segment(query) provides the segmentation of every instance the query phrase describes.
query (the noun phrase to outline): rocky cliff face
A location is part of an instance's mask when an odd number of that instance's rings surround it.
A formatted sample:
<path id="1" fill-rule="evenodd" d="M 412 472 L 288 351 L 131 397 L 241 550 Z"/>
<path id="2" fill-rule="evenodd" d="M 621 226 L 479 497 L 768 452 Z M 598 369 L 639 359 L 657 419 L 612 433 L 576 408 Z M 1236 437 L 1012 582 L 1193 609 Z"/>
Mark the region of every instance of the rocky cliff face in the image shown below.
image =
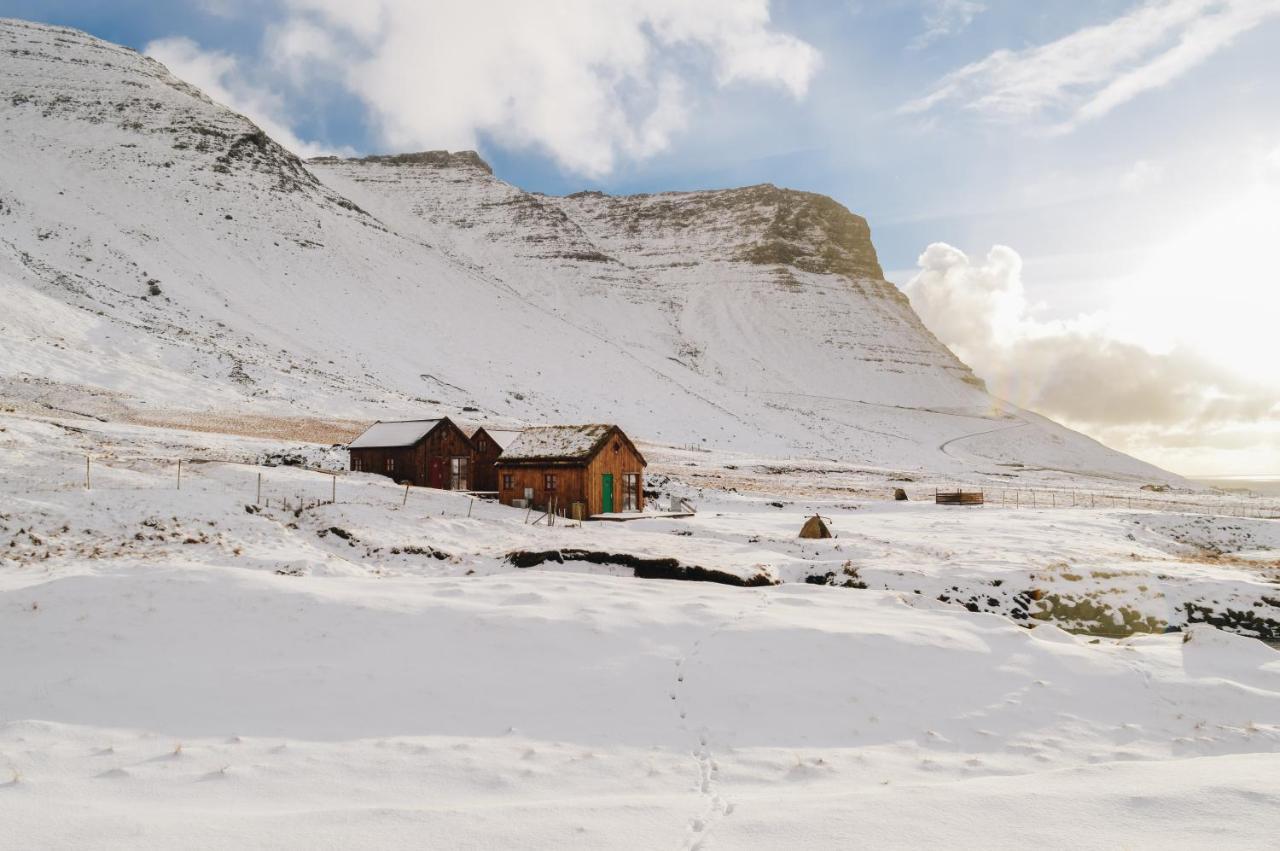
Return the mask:
<path id="1" fill-rule="evenodd" d="M 793 329 L 792 345 L 801 348 L 817 333 L 821 349 L 849 351 L 858 361 L 845 364 L 862 372 L 903 374 L 904 367 L 920 367 L 978 387 L 978 379 L 923 327 L 898 289 L 884 280 L 866 221 L 825 196 L 764 185 L 734 189 L 621 196 L 588 191 L 559 198 L 530 193 L 499 180 L 474 152 L 429 153 L 344 160 L 321 158 L 308 163 L 324 181 L 373 210 L 398 231 L 413 233 L 553 310 L 571 296 L 579 313 L 596 314 L 602 323 L 633 327 L 626 317 L 642 304 L 656 312 L 671 356 L 702 372 L 726 379 L 744 354 L 732 347 L 720 363 L 706 356 L 725 346 L 708 311 L 749 310 L 772 301 L 810 327 Z M 878 399 L 881 381 L 870 375 L 858 389 L 858 398 Z M 900 384 L 885 396 L 899 402 L 910 388 Z M 752 337 L 750 326 L 731 329 L 734 337 Z M 634 320 L 653 333 L 653 315 Z M 771 320 L 761 314 L 757 343 Z M 857 378 L 837 366 L 836 374 L 843 382 Z"/>
<path id="2" fill-rule="evenodd" d="M 367 418 L 445 414 L 493 422 L 617 420 L 640 438 L 761 453 L 823 455 L 900 468 L 965 469 L 976 463 L 1026 463 L 1150 474 L 1149 469 L 1043 420 L 1003 409 L 922 325 L 900 293 L 882 278 L 866 222 L 826 197 L 767 186 L 621 197 L 586 192 L 562 198 L 527 193 L 497 178 L 477 154 L 438 152 L 301 162 L 252 125 L 137 53 L 67 29 L 0 20 L 0 366 L 0 398 L 12 405 L 139 419 L 245 417 Z M 957 454 L 955 438 L 1017 428 L 1017 440 L 981 437 L 981 451 Z"/>

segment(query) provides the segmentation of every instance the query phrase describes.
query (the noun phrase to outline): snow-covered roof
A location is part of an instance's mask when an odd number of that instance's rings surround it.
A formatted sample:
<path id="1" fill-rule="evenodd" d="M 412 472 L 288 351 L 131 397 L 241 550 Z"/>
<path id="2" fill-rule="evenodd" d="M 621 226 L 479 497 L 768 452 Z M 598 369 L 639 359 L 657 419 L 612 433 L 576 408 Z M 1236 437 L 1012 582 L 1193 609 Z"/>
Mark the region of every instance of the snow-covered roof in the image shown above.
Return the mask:
<path id="1" fill-rule="evenodd" d="M 507 446 L 499 457 L 499 461 L 564 460 L 586 460 L 613 427 L 608 424 L 596 424 L 544 426 L 529 428 L 519 433 L 518 437 Z"/>
<path id="2" fill-rule="evenodd" d="M 501 429 L 478 425 L 460 426 L 469 439 L 474 439 L 475 435 L 483 429 L 500 449 L 504 449 L 508 446 L 522 433 L 522 429 Z"/>
<path id="3" fill-rule="evenodd" d="M 523 433 L 521 430 L 510 430 L 490 429 L 486 428 L 485 432 L 501 449 L 505 450 L 515 442 Z"/>
<path id="4" fill-rule="evenodd" d="M 389 422 L 376 422 L 349 444 L 347 448 L 372 448 L 405 447 L 414 445 L 440 423 L 439 419 Z"/>

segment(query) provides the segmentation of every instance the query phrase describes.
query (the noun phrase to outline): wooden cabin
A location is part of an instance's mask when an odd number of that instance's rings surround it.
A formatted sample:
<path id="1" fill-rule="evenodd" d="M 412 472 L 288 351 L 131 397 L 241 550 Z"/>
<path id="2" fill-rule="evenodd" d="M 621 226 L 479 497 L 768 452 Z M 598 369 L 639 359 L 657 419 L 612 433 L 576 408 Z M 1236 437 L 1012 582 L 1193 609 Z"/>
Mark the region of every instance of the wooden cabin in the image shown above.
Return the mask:
<path id="1" fill-rule="evenodd" d="M 447 417 L 441 419 L 376 422 L 348 445 L 351 471 L 383 474 L 400 483 L 452 490 L 472 490 L 473 451 L 471 442 L 463 431 Z"/>
<path id="2" fill-rule="evenodd" d="M 646 460 L 617 425 L 590 424 L 584 425 L 534 427 L 523 431 L 498 457 L 496 467 L 499 497 L 502 504 L 532 507 L 539 510 L 553 510 L 571 517 L 586 518 L 601 514 L 642 511 L 644 506 L 643 479 Z"/>
<path id="3" fill-rule="evenodd" d="M 475 426 L 463 429 L 470 440 L 472 448 L 472 490 L 493 493 L 498 492 L 498 476 L 495 464 L 499 456 L 520 434 L 519 430 L 502 429 Z"/>

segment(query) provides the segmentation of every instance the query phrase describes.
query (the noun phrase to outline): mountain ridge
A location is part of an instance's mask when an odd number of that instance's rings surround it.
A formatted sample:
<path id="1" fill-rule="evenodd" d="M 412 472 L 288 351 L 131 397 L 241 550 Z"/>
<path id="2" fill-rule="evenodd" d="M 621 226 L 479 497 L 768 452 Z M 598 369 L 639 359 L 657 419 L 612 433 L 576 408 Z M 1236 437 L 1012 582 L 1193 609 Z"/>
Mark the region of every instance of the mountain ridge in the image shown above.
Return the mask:
<path id="1" fill-rule="evenodd" d="M 897 288 L 883 279 L 866 221 L 827 197 L 764 185 L 686 193 L 536 195 L 500 180 L 476 153 L 433 152 L 302 162 L 251 123 L 170 74 L 157 62 L 74 30 L 10 21 L 0 26 L 0 164 L 0 282 L 11 310 L 0 321 L 0 398 L 35 409 L 62 408 L 115 418 L 302 417 L 350 420 L 445 414 L 495 423 L 614 420 L 646 440 L 765 454 L 834 457 L 898 469 L 997 470 L 1011 462 L 1156 480 L 1169 475 L 988 396 L 970 370 L 928 332 Z M 980 436 L 1016 424 L 1029 424 L 1016 441 Z M 962 437 L 968 452 L 943 451 Z"/>

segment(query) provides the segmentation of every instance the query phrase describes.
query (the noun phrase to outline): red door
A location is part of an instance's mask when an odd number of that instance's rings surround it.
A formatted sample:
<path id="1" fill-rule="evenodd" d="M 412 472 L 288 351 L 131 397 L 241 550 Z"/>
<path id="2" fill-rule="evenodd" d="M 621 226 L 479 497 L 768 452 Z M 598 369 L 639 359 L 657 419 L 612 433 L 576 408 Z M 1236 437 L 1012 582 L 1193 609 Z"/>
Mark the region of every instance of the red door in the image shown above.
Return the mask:
<path id="1" fill-rule="evenodd" d="M 428 487 L 444 489 L 445 485 L 445 472 L 444 459 L 437 456 L 433 456 L 428 459 L 428 483 Z"/>

